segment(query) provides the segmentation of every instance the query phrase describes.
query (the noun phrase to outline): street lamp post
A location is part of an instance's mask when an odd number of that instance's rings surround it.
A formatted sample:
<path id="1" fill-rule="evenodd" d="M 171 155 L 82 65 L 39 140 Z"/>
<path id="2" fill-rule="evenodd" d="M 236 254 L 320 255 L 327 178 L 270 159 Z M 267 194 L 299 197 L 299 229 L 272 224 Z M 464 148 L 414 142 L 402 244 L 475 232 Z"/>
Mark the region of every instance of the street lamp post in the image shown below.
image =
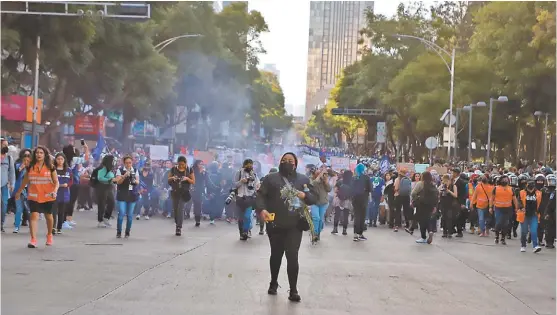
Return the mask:
<path id="1" fill-rule="evenodd" d="M 186 34 L 184 35 L 176 36 L 165 40 L 161 42 L 154 46 L 155 50 L 158 52 L 162 51 L 163 49 L 172 43 L 179 39 L 184 38 L 203 37 L 203 35 L 199 34 Z"/>
<path id="2" fill-rule="evenodd" d="M 469 113 L 469 120 L 468 141 L 468 162 L 472 162 L 472 150 L 471 146 L 472 140 L 472 133 L 473 107 L 484 107 L 486 103 L 482 102 L 478 102 L 477 104 L 471 104 L 467 105 L 462 108 L 463 111 L 468 111 Z"/>
<path id="3" fill-rule="evenodd" d="M 150 19 L 151 15 L 150 4 L 122 3 L 71 2 L 59 1 L 44 1 L 40 2 L 28 1 L 24 1 L 25 5 L 24 9 L 19 6 L 12 7 L 6 6 L 7 9 L 0 10 L 0 13 L 5 14 L 51 16 L 74 17 L 90 17 L 129 19 L 140 19 L 138 20 Z M 36 141 L 37 118 L 38 108 L 39 62 L 41 37 L 37 34 L 36 43 L 36 54 L 34 80 L 34 95 L 32 115 L 31 147 L 35 147 L 38 143 Z M 51 6 L 34 7 L 38 4 L 47 4 Z M 90 10 L 90 6 L 96 7 L 98 11 Z"/>
<path id="4" fill-rule="evenodd" d="M 486 163 L 490 162 L 491 140 L 492 119 L 493 103 L 496 102 L 508 102 L 508 98 L 505 96 L 500 96 L 496 99 L 490 97 L 489 104 L 488 126 L 488 135 L 487 144 L 486 151 L 487 149 L 486 156 Z M 485 102 L 478 102 L 478 106 L 486 106 Z"/>
<path id="5" fill-rule="evenodd" d="M 443 61 L 447 67 L 451 77 L 450 82 L 450 107 L 449 112 L 451 118 L 453 114 L 453 106 L 454 84 L 454 77 L 455 73 L 454 69 L 455 55 L 455 48 L 453 47 L 451 54 L 449 52 L 433 42 L 420 37 L 409 35 L 396 34 L 395 36 L 401 38 L 410 38 L 415 39 L 420 41 L 433 50 Z M 451 158 L 451 142 L 452 142 L 450 130 L 451 126 L 449 123 L 448 148 L 447 154 L 449 159 Z M 443 53 L 450 58 L 450 67 L 449 65 L 442 53 Z M 456 151 L 456 140 L 455 142 L 455 153 Z M 456 129 L 455 131 L 455 137 L 456 135 Z M 449 120 L 450 123 L 450 117 Z"/>
<path id="6" fill-rule="evenodd" d="M 548 119 L 549 113 L 544 113 L 540 111 L 537 111 L 533 114 L 538 117 L 545 115 L 545 119 L 544 132 L 543 142 L 542 159 L 540 160 L 545 161 L 546 161 L 547 147 L 547 137 Z"/>

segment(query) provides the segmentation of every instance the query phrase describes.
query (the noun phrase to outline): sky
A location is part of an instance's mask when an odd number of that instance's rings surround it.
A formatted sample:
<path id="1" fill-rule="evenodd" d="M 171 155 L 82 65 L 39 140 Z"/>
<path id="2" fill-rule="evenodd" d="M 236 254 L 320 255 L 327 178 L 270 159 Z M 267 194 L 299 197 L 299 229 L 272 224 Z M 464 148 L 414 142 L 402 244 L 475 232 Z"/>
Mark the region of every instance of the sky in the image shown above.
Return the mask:
<path id="1" fill-rule="evenodd" d="M 293 105 L 294 111 L 293 116 L 303 116 L 305 103 L 306 75 L 308 44 L 309 12 L 309 1 L 299 0 L 286 1 L 276 0 L 257 0 L 249 2 L 249 9 L 260 11 L 269 26 L 269 32 L 261 35 L 262 44 L 267 53 L 259 55 L 261 67 L 265 64 L 275 64 L 280 73 L 280 83 L 286 98 L 285 104 Z M 375 1 L 375 12 L 389 16 L 394 14 L 400 1 L 386 0 Z"/>

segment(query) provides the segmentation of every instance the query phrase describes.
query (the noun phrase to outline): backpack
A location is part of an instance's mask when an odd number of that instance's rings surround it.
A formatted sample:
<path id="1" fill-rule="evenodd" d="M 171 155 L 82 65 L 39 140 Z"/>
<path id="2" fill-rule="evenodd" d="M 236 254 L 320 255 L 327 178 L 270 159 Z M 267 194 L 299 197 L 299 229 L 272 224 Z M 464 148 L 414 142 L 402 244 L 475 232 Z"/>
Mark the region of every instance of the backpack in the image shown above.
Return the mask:
<path id="1" fill-rule="evenodd" d="M 369 194 L 371 185 L 371 181 L 369 177 L 365 175 L 363 175 L 358 178 L 353 179 L 353 196 L 360 196 Z"/>
<path id="2" fill-rule="evenodd" d="M 93 188 L 94 188 L 99 184 L 98 175 L 99 170 L 102 169 L 102 166 L 100 166 L 96 168 L 92 171 L 92 173 L 90 177 L 89 186 Z"/>
<path id="3" fill-rule="evenodd" d="M 399 192 L 399 196 L 410 196 L 412 188 L 410 179 L 407 177 L 405 176 L 400 179 L 398 194 Z"/>
<path id="4" fill-rule="evenodd" d="M 422 191 L 418 194 L 417 203 L 421 205 L 433 207 L 437 206 L 438 202 L 439 193 L 435 185 L 431 184 L 430 185 L 424 184 Z"/>
<path id="5" fill-rule="evenodd" d="M 337 195 L 340 200 L 343 201 L 350 199 L 352 196 L 352 189 L 350 186 L 350 185 L 342 183 L 339 187 Z"/>

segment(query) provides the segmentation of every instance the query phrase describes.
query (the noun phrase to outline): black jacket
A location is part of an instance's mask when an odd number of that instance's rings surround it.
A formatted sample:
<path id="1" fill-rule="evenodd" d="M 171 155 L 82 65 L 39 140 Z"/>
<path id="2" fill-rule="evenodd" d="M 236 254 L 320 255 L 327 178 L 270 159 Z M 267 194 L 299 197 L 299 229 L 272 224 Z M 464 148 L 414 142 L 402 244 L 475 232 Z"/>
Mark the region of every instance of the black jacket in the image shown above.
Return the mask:
<path id="1" fill-rule="evenodd" d="M 275 213 L 275 218 L 274 223 L 277 228 L 294 228 L 298 224 L 299 216 L 298 212 L 290 212 L 285 201 L 281 198 L 280 191 L 286 184 L 280 173 L 273 173 L 265 176 L 256 195 L 256 210 L 259 215 L 262 210 L 266 210 L 270 213 Z M 315 204 L 316 200 L 316 195 L 308 177 L 300 173 L 296 173 L 288 178 L 288 180 L 298 191 L 303 191 L 306 184 L 310 191 L 305 194 L 304 203 L 309 206 Z"/>

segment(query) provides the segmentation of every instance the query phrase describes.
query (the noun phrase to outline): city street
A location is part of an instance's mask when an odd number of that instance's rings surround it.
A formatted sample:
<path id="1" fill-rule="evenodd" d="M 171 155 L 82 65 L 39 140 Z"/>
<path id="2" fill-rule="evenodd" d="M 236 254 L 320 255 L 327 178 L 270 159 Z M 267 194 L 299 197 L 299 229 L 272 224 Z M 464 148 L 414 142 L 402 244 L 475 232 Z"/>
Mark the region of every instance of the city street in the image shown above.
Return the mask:
<path id="1" fill-rule="evenodd" d="M 306 235 L 301 246 L 299 287 L 302 303 L 296 304 L 287 301 L 288 284 L 285 258 L 279 280 L 280 286 L 278 296 L 268 296 L 266 292 L 269 280 L 268 261 L 269 249 L 267 237 L 255 234 L 248 242 L 239 242 L 236 227 L 220 220 L 215 227 L 205 221 L 200 228 L 194 228 L 192 220 L 186 221 L 182 237 L 175 237 L 173 220 L 158 217 L 148 221 L 134 221 L 130 239 L 115 239 L 115 228 L 96 229 L 96 212 L 79 212 L 75 218 L 79 227 L 55 238 L 53 248 L 44 248 L 45 222 L 40 220 L 39 249 L 27 249 L 28 231 L 24 226 L 20 234 L 12 234 L 13 215 L 7 216 L 6 233 L 2 235 L 2 314 L 39 314 L 43 315 L 58 314 L 86 315 L 93 314 L 196 314 L 317 314 L 321 315 L 362 314 L 449 314 L 514 315 L 555 314 L 555 251 L 545 250 L 538 254 L 533 254 L 530 247 L 526 253 L 519 253 L 519 240 L 512 239 L 507 246 L 495 246 L 492 240 L 466 234 L 463 239 L 446 240 L 436 236 L 433 246 L 415 244 L 416 237 L 403 232 L 395 233 L 383 227 L 367 230 L 368 242 L 354 243 L 351 236 L 330 235 L 331 225 L 327 226 L 320 245 L 311 246 Z"/>

